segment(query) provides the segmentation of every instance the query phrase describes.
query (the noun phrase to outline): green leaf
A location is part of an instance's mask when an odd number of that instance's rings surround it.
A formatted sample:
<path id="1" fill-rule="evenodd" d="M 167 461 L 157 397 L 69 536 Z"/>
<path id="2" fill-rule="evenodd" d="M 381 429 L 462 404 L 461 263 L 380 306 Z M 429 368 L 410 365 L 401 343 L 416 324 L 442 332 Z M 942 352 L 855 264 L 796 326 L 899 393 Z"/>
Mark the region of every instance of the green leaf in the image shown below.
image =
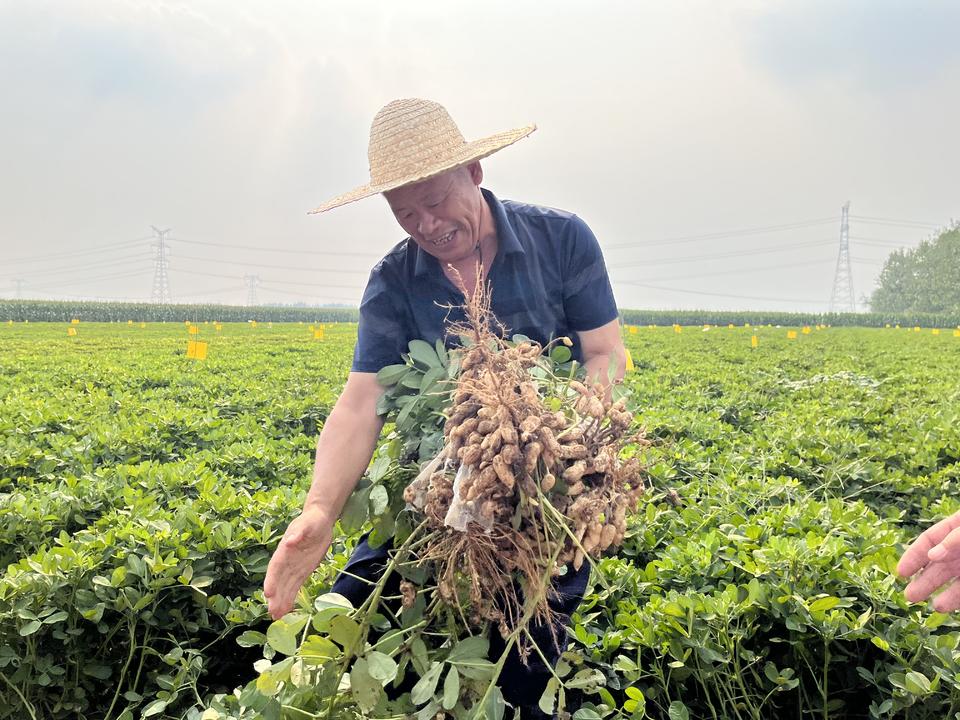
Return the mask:
<path id="1" fill-rule="evenodd" d="M 448 354 L 444 343 L 442 339 L 438 338 L 435 342 L 435 349 L 439 359 L 442 365 L 447 366 L 449 361 Z"/>
<path id="2" fill-rule="evenodd" d="M 374 515 L 380 515 L 384 513 L 389 506 L 389 497 L 386 488 L 380 484 L 372 486 L 369 500 L 371 513 Z"/>
<path id="3" fill-rule="evenodd" d="M 501 691 L 499 687 L 495 686 L 488 697 L 486 702 L 483 708 L 485 720 L 502 720 L 506 709 L 505 702 Z"/>
<path id="4" fill-rule="evenodd" d="M 372 650 L 365 656 L 367 660 L 371 677 L 385 685 L 393 681 L 396 677 L 398 669 L 397 663 L 389 656 L 376 650 Z"/>
<path id="5" fill-rule="evenodd" d="M 325 637 L 317 635 L 309 635 L 301 645 L 297 654 L 307 663 L 313 665 L 321 665 L 331 659 L 339 657 L 341 653 L 340 648 L 333 642 Z"/>
<path id="6" fill-rule="evenodd" d="M 549 716 L 553 715 L 556 702 L 556 696 L 559 683 L 556 677 L 551 677 L 548 681 L 544 690 L 538 702 L 538 706 L 542 712 Z"/>
<path id="7" fill-rule="evenodd" d="M 34 620 L 29 622 L 19 629 L 19 636 L 28 636 L 36 632 L 43 624 L 38 620 Z"/>
<path id="8" fill-rule="evenodd" d="M 350 681 L 351 693 L 364 712 L 370 712 L 376 705 L 382 692 L 382 684 L 370 674 L 367 658 L 362 658 L 357 659 L 350 673 Z"/>
<path id="9" fill-rule="evenodd" d="M 444 709 L 451 710 L 456 704 L 459 698 L 460 686 L 459 674 L 455 666 L 451 666 L 446 676 L 444 684 L 442 703 L 441 704 Z"/>
<path id="10" fill-rule="evenodd" d="M 237 639 L 237 644 L 242 647 L 253 647 L 262 645 L 267 641 L 267 637 L 262 633 L 255 631 L 244 631 Z"/>
<path id="11" fill-rule="evenodd" d="M 359 487 L 352 492 L 343 508 L 340 518 L 340 522 L 344 532 L 351 533 L 355 532 L 361 528 L 364 522 L 366 522 L 368 514 L 369 498 L 372 490 L 372 486 L 368 485 L 365 487 Z"/>
<path id="12" fill-rule="evenodd" d="M 840 603 L 840 598 L 828 596 L 817 599 L 809 606 L 810 613 L 814 614 L 823 613 L 835 607 Z"/>
<path id="13" fill-rule="evenodd" d="M 550 353 L 551 360 L 556 364 L 562 364 L 568 361 L 572 358 L 572 354 L 569 348 L 564 345 L 555 345 Z"/>
<path id="14" fill-rule="evenodd" d="M 359 639 L 361 630 L 359 624 L 349 616 L 345 615 L 338 615 L 330 620 L 330 638 L 342 646 L 346 652 L 352 651 L 355 647 Z"/>
<path id="15" fill-rule="evenodd" d="M 422 705 L 433 697 L 443 668 L 443 664 L 438 662 L 432 662 L 430 667 L 427 671 L 414 686 L 411 692 L 411 701 L 416 705 Z"/>
<path id="16" fill-rule="evenodd" d="M 83 666 L 83 673 L 101 680 L 107 680 L 112 674 L 112 670 L 110 667 L 96 664 L 88 664 Z"/>
<path id="17" fill-rule="evenodd" d="M 142 717 L 146 718 L 163 712 L 167 706 L 168 701 L 159 699 L 154 701 L 145 707 L 142 713 Z"/>
<path id="18" fill-rule="evenodd" d="M 931 685 L 929 679 L 922 673 L 915 671 L 910 671 L 905 674 L 904 683 L 906 690 L 912 694 L 917 695 L 928 695 L 931 691 Z"/>
<path id="19" fill-rule="evenodd" d="M 278 652 L 287 655 L 294 655 L 297 650 L 299 632 L 309 619 L 301 613 L 291 613 L 276 621 L 268 627 L 266 636 L 270 646 Z"/>
<path id="20" fill-rule="evenodd" d="M 405 364 L 394 364 L 383 367 L 379 370 L 376 376 L 378 383 L 384 387 L 388 387 L 396 384 L 409 372 L 410 368 Z"/>
<path id="21" fill-rule="evenodd" d="M 605 678 L 602 672 L 595 668 L 581 670 L 565 683 L 568 689 L 584 689 L 589 692 L 605 683 Z"/>
<path id="22" fill-rule="evenodd" d="M 412 360 L 426 369 L 441 367 L 440 360 L 433 346 L 425 341 L 420 339 L 414 339 L 408 343 L 409 353 Z"/>
<path id="23" fill-rule="evenodd" d="M 572 720 L 602 720 L 602 716 L 595 710 L 591 708 L 579 708 L 573 715 Z"/>
<path id="24" fill-rule="evenodd" d="M 689 711 L 683 702 L 679 701 L 672 701 L 669 707 L 668 712 L 670 720 L 689 720 Z"/>
<path id="25" fill-rule="evenodd" d="M 455 645 L 446 659 L 447 661 L 452 663 L 486 659 L 489 648 L 489 641 L 484 636 L 472 636 L 462 640 Z"/>

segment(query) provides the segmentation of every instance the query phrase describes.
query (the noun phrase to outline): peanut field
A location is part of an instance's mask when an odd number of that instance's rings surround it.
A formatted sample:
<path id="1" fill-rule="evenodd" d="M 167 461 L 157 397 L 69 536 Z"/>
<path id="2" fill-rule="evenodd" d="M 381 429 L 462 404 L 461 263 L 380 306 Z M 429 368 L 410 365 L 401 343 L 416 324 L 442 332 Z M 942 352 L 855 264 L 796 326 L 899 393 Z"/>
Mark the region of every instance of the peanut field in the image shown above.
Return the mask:
<path id="1" fill-rule="evenodd" d="M 5 322 L 0 327 L 0 719 L 321 718 L 330 714 L 332 693 L 345 697 L 329 716 L 382 718 L 389 688 L 418 677 L 406 701 L 410 718 L 467 717 L 454 684 L 483 678 L 484 642 L 423 650 L 399 641 L 350 650 L 366 658 L 363 672 L 328 687 L 316 680 L 325 664 L 337 662 L 353 640 L 350 612 L 326 594 L 359 537 L 397 498 L 372 490 L 388 471 L 386 455 L 378 452 L 361 497 L 335 538 L 330 561 L 320 567 L 299 597 L 295 620 L 270 622 L 261 592 L 267 562 L 288 523 L 299 512 L 311 475 L 315 439 L 347 378 L 357 329 L 353 323 L 217 323 L 197 322 Z M 623 336 L 634 366 L 625 379 L 628 406 L 652 443 L 638 450 L 650 481 L 617 552 L 596 563 L 586 598 L 569 624 L 570 645 L 540 703 L 543 711 L 580 720 L 603 718 L 960 718 L 960 621 L 905 602 L 894 569 L 902 548 L 923 529 L 960 507 L 960 337 L 951 329 L 724 326 L 625 326 Z M 481 717 L 512 718 L 502 701 L 485 704 Z"/>

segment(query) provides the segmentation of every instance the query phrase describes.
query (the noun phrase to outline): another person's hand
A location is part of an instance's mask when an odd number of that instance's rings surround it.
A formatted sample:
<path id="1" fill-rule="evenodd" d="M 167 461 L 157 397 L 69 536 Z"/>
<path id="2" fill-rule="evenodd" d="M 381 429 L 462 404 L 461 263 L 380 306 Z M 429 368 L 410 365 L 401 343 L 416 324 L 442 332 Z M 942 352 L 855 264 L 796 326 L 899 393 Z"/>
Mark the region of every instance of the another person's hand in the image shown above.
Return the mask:
<path id="1" fill-rule="evenodd" d="M 264 595 L 267 599 L 269 613 L 276 620 L 292 610 L 295 599 L 304 582 L 324 558 L 332 541 L 332 531 L 335 520 L 328 517 L 327 513 L 319 507 L 311 505 L 305 508 L 302 514 L 292 521 L 285 532 L 269 563 L 264 583 Z"/>
<path id="2" fill-rule="evenodd" d="M 917 602 L 927 599 L 939 588 L 950 583 L 934 600 L 933 605 L 938 612 L 949 612 L 960 608 L 960 582 L 954 582 L 960 575 L 960 510 L 925 531 L 906 549 L 897 566 L 898 575 L 905 578 L 914 576 L 918 571 L 923 571 L 909 583 L 904 592 L 905 598 L 910 602 Z"/>

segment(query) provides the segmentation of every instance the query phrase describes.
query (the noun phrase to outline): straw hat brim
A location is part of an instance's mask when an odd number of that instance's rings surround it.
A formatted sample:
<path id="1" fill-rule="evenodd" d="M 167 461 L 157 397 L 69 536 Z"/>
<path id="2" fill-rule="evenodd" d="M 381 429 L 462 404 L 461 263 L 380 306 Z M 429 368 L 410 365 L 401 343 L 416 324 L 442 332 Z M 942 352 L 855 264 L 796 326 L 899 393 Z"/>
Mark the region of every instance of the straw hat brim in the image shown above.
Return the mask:
<path id="1" fill-rule="evenodd" d="M 428 179 L 487 157 L 529 135 L 536 129 L 536 124 L 503 132 L 463 144 L 457 151 L 439 161 L 433 166 L 397 179 L 389 183 L 377 184 L 369 183 L 334 198 L 309 211 L 309 214 L 321 213 L 329 210 L 376 194 L 385 192 Z"/>

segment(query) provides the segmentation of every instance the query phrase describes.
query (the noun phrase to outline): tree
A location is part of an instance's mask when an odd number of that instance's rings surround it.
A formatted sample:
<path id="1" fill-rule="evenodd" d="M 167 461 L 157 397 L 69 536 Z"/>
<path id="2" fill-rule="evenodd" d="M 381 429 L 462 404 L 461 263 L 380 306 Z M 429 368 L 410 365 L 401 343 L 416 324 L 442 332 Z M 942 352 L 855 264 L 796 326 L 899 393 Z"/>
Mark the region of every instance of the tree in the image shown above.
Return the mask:
<path id="1" fill-rule="evenodd" d="M 960 313 L 960 221 L 943 231 L 933 241 L 925 241 L 913 249 L 894 251 L 887 259 L 878 279 L 878 286 L 871 298 L 871 310 L 875 312 L 891 312 Z"/>

